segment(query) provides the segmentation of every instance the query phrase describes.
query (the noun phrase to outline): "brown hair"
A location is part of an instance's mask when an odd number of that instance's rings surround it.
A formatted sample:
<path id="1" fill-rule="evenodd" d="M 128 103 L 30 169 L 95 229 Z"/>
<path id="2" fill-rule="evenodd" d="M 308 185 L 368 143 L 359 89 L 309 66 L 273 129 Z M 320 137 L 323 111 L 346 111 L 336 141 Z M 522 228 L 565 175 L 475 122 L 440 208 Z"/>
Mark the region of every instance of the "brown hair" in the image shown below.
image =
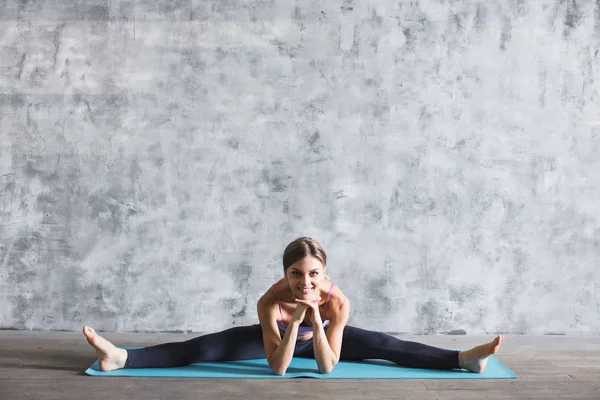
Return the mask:
<path id="1" fill-rule="evenodd" d="M 318 242 L 308 237 L 300 237 L 291 242 L 284 251 L 283 258 L 283 263 L 284 273 L 294 263 L 308 256 L 311 256 L 320 260 L 324 268 L 326 265 L 326 254 Z"/>

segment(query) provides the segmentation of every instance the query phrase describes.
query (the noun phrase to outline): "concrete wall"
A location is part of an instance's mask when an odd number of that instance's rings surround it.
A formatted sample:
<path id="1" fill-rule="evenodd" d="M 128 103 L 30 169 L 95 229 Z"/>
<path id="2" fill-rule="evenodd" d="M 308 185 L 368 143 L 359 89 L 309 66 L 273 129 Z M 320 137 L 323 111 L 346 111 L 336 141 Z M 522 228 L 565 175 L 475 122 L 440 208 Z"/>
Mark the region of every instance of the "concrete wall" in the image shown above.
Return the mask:
<path id="1" fill-rule="evenodd" d="M 0 6 L 0 328 L 74 331 L 86 323 L 100 330 L 205 332 L 256 321 L 255 301 L 281 273 L 280 257 L 286 244 L 302 234 L 316 238 L 329 252 L 329 274 L 352 300 L 352 325 L 392 332 L 427 333 L 600 333 L 600 3 L 594 0 L 344 1 L 156 1 L 80 0 L 64 2 L 2 0 Z"/>

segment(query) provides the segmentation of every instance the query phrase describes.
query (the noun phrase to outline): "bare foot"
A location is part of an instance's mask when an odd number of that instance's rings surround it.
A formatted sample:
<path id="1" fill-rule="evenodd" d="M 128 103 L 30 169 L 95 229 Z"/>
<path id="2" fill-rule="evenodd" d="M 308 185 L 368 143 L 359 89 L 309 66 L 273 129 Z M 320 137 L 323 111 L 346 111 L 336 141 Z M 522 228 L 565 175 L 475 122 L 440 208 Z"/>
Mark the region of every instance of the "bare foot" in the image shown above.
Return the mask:
<path id="1" fill-rule="evenodd" d="M 500 346 L 504 341 L 504 335 L 498 335 L 492 342 L 477 346 L 469 350 L 460 352 L 459 355 L 459 366 L 472 372 L 479 373 L 483 372 L 486 366 L 487 362 L 489 356 L 495 354 L 499 351 Z"/>
<path id="2" fill-rule="evenodd" d="M 111 371 L 117 369 L 123 368 L 127 359 L 127 351 L 124 349 L 120 349 L 116 347 L 111 343 L 99 335 L 90 327 L 84 326 L 83 328 L 83 332 L 89 344 L 95 348 L 98 356 L 99 366 L 102 371 Z"/>

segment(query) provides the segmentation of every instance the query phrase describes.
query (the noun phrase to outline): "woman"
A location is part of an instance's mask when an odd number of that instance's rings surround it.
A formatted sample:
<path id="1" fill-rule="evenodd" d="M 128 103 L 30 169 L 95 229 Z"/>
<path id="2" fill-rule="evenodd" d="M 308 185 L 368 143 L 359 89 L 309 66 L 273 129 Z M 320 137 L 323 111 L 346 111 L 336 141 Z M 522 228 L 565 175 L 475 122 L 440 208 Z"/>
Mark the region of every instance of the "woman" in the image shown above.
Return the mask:
<path id="1" fill-rule="evenodd" d="M 233 328 L 188 340 L 132 350 L 119 349 L 85 325 L 83 331 L 89 343 L 96 349 L 101 370 L 106 371 L 125 368 L 175 367 L 203 361 L 225 361 L 266 358 L 273 372 L 278 375 L 284 375 L 293 357 L 315 358 L 320 373 L 329 373 L 340 360 L 384 359 L 406 367 L 436 369 L 462 368 L 479 374 L 484 370 L 489 356 L 496 353 L 504 339 L 503 335 L 499 335 L 491 342 L 463 351 L 442 349 L 415 342 L 404 341 L 383 333 L 365 330 L 346 325 L 350 308 L 349 300 L 326 275 L 326 254 L 318 243 L 310 238 L 303 237 L 295 240 L 286 247 L 283 257 L 284 277 L 272 286 L 258 301 L 257 308 L 260 324 Z"/>

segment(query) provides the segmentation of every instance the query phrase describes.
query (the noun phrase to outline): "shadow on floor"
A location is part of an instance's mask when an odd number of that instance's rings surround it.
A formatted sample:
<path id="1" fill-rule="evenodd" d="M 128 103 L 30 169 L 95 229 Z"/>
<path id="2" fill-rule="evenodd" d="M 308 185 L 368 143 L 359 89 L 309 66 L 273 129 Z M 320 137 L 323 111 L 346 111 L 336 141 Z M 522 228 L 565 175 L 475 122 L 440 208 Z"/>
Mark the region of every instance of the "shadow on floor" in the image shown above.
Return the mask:
<path id="1" fill-rule="evenodd" d="M 37 347 L 28 349 L 4 349 L 0 350 L 2 357 L 0 360 L 0 367 L 5 368 L 14 368 L 44 370 L 58 370 L 76 372 L 80 375 L 84 375 L 84 371 L 97 359 L 95 352 L 92 348 L 84 354 L 82 350 L 75 350 Z"/>

